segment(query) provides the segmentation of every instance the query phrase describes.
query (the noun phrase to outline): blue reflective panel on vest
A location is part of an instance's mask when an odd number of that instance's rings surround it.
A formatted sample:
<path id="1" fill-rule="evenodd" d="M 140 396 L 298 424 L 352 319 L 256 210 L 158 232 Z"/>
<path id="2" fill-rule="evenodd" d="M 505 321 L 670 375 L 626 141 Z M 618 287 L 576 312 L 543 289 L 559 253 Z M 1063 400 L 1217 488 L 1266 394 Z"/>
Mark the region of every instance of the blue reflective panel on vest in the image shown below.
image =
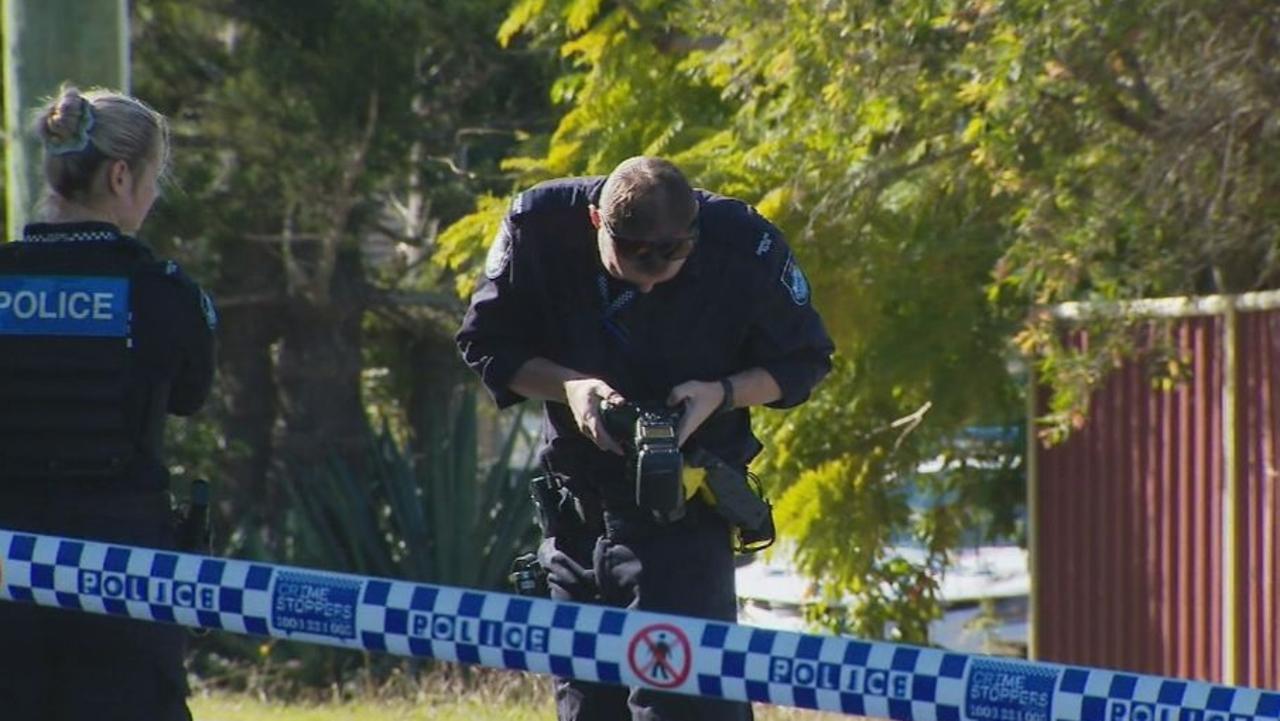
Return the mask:
<path id="1" fill-rule="evenodd" d="M 117 277 L 58 276 L 0 276 L 0 335 L 124 337 L 128 335 L 129 309 L 129 279 Z"/>

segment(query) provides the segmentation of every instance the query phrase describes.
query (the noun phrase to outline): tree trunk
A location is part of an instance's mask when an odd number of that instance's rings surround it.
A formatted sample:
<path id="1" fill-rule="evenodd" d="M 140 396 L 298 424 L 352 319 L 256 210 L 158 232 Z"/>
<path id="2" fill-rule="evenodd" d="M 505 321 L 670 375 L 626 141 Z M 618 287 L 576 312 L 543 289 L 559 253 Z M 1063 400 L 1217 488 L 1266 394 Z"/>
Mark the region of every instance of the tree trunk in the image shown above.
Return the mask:
<path id="1" fill-rule="evenodd" d="M 466 383 L 466 369 L 459 357 L 452 338 L 441 333 L 413 334 L 403 333 L 409 369 L 409 394 L 407 406 L 407 415 L 411 430 L 411 447 L 414 453 L 420 455 L 428 452 L 425 439 L 435 437 L 438 425 L 450 423 L 459 397 L 459 389 Z"/>
<path id="2" fill-rule="evenodd" d="M 220 278 L 215 299 L 226 299 L 220 307 L 219 346 L 219 383 L 223 398 L 222 425 L 228 446 L 221 459 L 221 482 L 226 491 L 218 494 L 224 501 L 219 504 L 225 518 L 237 519 L 251 513 L 268 527 L 273 526 L 283 505 L 283 495 L 277 484 L 269 482 L 268 474 L 273 453 L 272 434 L 276 419 L 276 387 L 273 369 L 272 346 L 281 334 L 280 303 L 249 299 L 266 297 L 272 292 L 281 271 L 279 261 L 261 244 L 245 241 L 226 243 L 221 265 L 222 269 L 235 269 L 235 276 Z"/>
<path id="3" fill-rule="evenodd" d="M 277 439 L 277 463 L 285 472 L 315 467 L 331 458 L 344 462 L 351 471 L 359 472 L 367 436 L 367 425 L 361 390 L 362 350 L 362 320 L 366 299 L 360 255 L 355 248 L 343 247 L 337 256 L 326 302 L 314 303 L 304 297 L 290 298 L 276 364 L 276 380 L 279 392 L 281 426 Z"/>

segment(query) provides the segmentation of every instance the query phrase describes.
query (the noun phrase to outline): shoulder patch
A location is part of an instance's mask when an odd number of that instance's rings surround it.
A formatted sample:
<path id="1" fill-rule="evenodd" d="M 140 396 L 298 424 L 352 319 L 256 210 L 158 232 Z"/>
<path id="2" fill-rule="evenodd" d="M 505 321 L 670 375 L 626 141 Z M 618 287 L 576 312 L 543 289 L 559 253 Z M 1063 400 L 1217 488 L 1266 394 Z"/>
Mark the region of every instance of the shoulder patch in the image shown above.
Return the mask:
<path id="1" fill-rule="evenodd" d="M 489 280 L 494 280 L 503 274 L 509 265 L 512 253 L 511 230 L 509 223 L 504 219 L 487 253 L 484 268 L 485 275 Z"/>
<path id="2" fill-rule="evenodd" d="M 792 254 L 789 254 L 781 272 L 780 281 L 787 289 L 795 305 L 804 305 L 809 302 L 811 293 L 809 282 Z"/>

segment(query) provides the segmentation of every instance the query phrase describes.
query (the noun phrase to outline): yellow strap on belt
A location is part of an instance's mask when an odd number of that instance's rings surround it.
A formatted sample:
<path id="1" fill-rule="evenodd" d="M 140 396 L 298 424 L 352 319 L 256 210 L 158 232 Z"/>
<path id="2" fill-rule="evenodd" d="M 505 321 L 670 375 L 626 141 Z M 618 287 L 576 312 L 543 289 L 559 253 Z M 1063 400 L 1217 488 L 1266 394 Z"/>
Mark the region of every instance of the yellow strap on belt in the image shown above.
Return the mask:
<path id="1" fill-rule="evenodd" d="M 714 494 L 705 482 L 707 472 L 705 468 L 684 465 L 682 472 L 682 482 L 686 501 L 691 499 L 696 495 L 700 494 L 704 501 L 710 505 L 714 506 L 716 502 Z"/>

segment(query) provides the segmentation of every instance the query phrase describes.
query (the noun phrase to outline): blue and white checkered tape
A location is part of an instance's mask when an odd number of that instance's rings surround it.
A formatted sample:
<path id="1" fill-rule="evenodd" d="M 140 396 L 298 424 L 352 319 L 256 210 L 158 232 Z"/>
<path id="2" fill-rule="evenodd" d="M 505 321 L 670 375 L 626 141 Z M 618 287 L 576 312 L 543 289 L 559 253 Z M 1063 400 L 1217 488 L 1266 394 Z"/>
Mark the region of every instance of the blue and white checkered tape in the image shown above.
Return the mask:
<path id="1" fill-rule="evenodd" d="M 1113 671 L 958 654 L 937 649 L 768 630 L 719 622 L 166 551 L 0 530 L 0 598 L 55 607 L 338 646 L 560 675 L 578 679 L 647 686 L 678 693 L 825 710 L 905 721 L 1246 721 L 1280 718 L 1280 693 Z"/>

